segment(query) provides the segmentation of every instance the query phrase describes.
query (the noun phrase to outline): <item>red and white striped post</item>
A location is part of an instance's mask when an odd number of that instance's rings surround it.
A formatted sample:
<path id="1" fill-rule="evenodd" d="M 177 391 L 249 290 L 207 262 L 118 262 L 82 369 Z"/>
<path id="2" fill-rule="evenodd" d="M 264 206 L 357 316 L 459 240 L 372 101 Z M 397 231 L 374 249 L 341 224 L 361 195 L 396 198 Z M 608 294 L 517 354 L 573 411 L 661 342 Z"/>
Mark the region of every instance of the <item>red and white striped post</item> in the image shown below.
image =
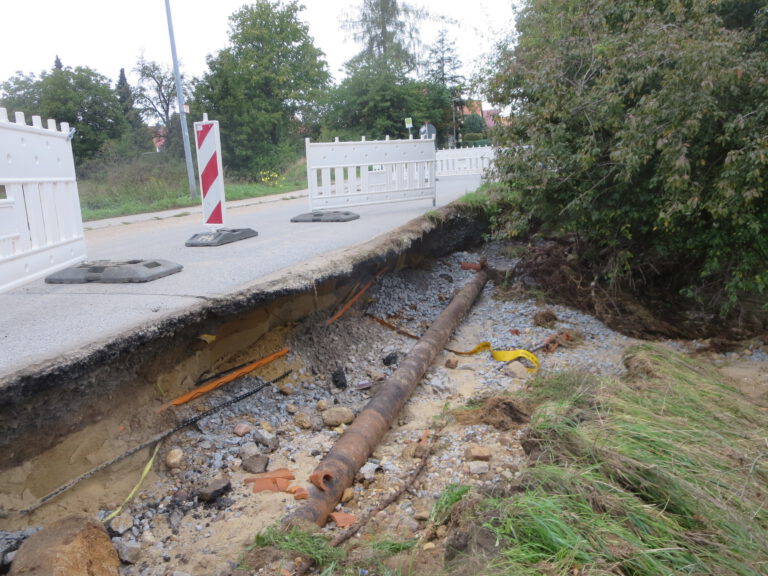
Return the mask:
<path id="1" fill-rule="evenodd" d="M 208 121 L 207 114 L 204 114 L 202 122 L 195 122 L 194 126 L 202 201 L 203 219 L 205 225 L 215 230 L 224 226 L 225 203 L 223 173 L 219 127 L 218 121 Z"/>

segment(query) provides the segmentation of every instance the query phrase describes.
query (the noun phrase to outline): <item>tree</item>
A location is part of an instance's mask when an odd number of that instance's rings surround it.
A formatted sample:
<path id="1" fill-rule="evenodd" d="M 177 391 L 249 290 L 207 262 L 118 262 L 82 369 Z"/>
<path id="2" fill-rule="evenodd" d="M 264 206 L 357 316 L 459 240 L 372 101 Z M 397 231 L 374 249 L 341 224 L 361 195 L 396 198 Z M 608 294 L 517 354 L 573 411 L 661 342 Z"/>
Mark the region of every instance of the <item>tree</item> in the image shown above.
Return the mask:
<path id="1" fill-rule="evenodd" d="M 441 85 L 422 82 L 403 77 L 388 69 L 381 70 L 372 65 L 360 68 L 347 78 L 330 94 L 328 108 L 323 124 L 323 139 L 337 137 L 350 140 L 358 140 L 363 136 L 369 139 L 383 139 L 388 136 L 394 138 L 407 138 L 408 133 L 404 123 L 406 117 L 411 117 L 416 127 L 429 120 L 437 129 L 439 142 L 451 132 L 451 93 Z"/>
<path id="2" fill-rule="evenodd" d="M 140 110 L 135 106 L 135 92 L 129 84 L 123 68 L 121 68 L 115 90 L 116 95 L 124 116 L 127 128 L 125 136 L 127 139 L 126 145 L 135 152 L 144 151 L 148 151 L 152 149 L 152 138 L 151 133 L 143 121 Z"/>
<path id="3" fill-rule="evenodd" d="M 315 99 L 329 85 L 330 77 L 322 52 L 313 45 L 307 25 L 297 18 L 303 7 L 295 0 L 281 1 L 259 0 L 240 9 L 230 17 L 229 46 L 207 60 L 209 70 L 194 86 L 193 109 L 200 113 L 206 112 L 220 123 L 224 163 L 231 169 L 244 176 L 258 178 L 261 171 L 281 169 L 303 151 L 304 119 L 315 116 Z"/>
<path id="4" fill-rule="evenodd" d="M 577 233 L 588 248 L 581 256 L 597 270 L 597 279 L 664 280 L 725 307 L 736 305 L 742 292 L 764 293 L 768 285 L 768 197 L 765 192 L 768 143 L 764 130 L 768 116 L 768 62 L 765 39 L 768 2 L 727 0 L 678 2 L 672 0 L 615 2 L 606 0 L 585 3 L 574 0 L 527 1 L 518 22 L 519 39 L 515 47 L 500 46 L 487 92 L 492 102 L 513 107 L 517 114 L 508 128 L 496 133 L 508 152 L 498 162 L 512 189 L 518 190 L 531 221 Z"/>
<path id="5" fill-rule="evenodd" d="M 455 43 L 449 40 L 445 28 L 441 29 L 435 42 L 429 49 L 425 66 L 425 79 L 433 83 L 441 85 L 454 91 L 458 97 L 462 91 L 462 86 L 465 80 L 463 76 L 459 73 L 462 63 L 456 52 Z"/>
<path id="6" fill-rule="evenodd" d="M 481 115 L 476 113 L 466 115 L 463 119 L 463 123 L 464 131 L 468 133 L 483 133 L 487 130 L 487 126 L 485 121 Z"/>
<path id="7" fill-rule="evenodd" d="M 27 117 L 32 114 L 36 114 L 40 110 L 41 90 L 42 86 L 38 78 L 33 74 L 26 75 L 18 71 L 13 77 L 0 84 L 0 106 L 6 108 L 10 114 L 17 112 L 24 112 Z"/>
<path id="8" fill-rule="evenodd" d="M 26 76 L 20 73 L 2 85 L 3 105 L 9 109 L 23 111 L 28 117 L 34 114 L 68 123 L 77 130 L 73 140 L 73 153 L 78 164 L 93 157 L 107 140 L 119 138 L 125 129 L 125 121 L 119 102 L 107 78 L 86 67 L 56 67 L 42 73 L 39 79 L 32 75 Z"/>
<path id="9" fill-rule="evenodd" d="M 146 120 L 156 122 L 167 128 L 170 126 L 172 116 L 175 110 L 177 98 L 174 73 L 168 66 L 152 61 L 148 61 L 141 57 L 134 70 L 138 75 L 138 82 L 134 97 L 138 108 Z"/>
<path id="10" fill-rule="evenodd" d="M 414 70 L 417 66 L 418 38 L 418 22 L 421 17 L 421 12 L 404 3 L 400 3 L 396 0 L 363 0 L 356 18 L 348 19 L 343 25 L 351 32 L 355 41 L 363 45 L 363 50 L 346 64 L 349 72 L 353 73 L 357 68 L 375 66 L 379 68 L 388 68 L 398 74 L 404 75 Z"/>

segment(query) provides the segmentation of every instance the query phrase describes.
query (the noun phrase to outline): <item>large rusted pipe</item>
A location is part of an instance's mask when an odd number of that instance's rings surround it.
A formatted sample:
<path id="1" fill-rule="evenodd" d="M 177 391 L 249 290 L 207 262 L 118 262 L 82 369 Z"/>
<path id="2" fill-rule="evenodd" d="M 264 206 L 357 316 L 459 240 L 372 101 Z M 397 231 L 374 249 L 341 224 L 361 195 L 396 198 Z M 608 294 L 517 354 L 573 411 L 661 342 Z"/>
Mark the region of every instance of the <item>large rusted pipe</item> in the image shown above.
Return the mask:
<path id="1" fill-rule="evenodd" d="M 358 415 L 310 476 L 311 483 L 308 499 L 286 519 L 289 523 L 293 521 L 309 521 L 321 526 L 325 524 L 328 516 L 340 500 L 345 489 L 351 486 L 357 472 L 366 461 L 389 428 L 418 383 L 468 311 L 488 280 L 486 272 L 482 269 L 454 297 L 451 302 L 411 350 L 407 357 L 393 374 L 380 385 L 380 390 Z"/>

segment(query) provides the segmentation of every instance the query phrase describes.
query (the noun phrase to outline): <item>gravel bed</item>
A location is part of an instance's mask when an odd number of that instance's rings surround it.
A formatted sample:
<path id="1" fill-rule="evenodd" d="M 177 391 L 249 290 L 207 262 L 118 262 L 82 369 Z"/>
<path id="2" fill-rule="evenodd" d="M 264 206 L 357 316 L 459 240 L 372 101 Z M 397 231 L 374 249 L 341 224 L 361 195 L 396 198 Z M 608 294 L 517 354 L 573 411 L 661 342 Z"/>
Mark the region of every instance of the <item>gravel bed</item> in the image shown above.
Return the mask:
<path id="1" fill-rule="evenodd" d="M 122 559 L 121 576 L 156 576 L 194 574 L 231 575 L 268 573 L 238 569 L 244 541 L 301 504 L 286 494 L 252 494 L 242 480 L 250 474 L 243 468 L 250 456 L 267 456 L 270 470 L 285 466 L 307 474 L 339 438 L 345 426 L 327 426 L 320 417 L 326 407 L 347 407 L 357 413 L 416 342 L 376 322 L 370 316 L 382 319 L 416 335 L 422 334 L 475 272 L 462 268 L 462 262 L 477 262 L 481 254 L 459 252 L 420 267 L 383 275 L 362 301 L 335 323 L 327 327 L 324 316 L 309 318 L 293 329 L 286 344 L 291 350 L 287 360 L 295 369 L 287 381 L 291 386 L 271 386 L 200 421 L 166 441 L 156 466 L 158 479 L 147 485 L 112 524 L 113 541 Z M 615 377 L 622 373 L 621 354 L 634 341 L 613 331 L 593 317 L 562 306 L 545 305 L 533 298 L 496 299 L 496 287 L 489 282 L 449 344 L 465 351 L 486 340 L 496 350 L 533 349 L 558 332 L 573 335 L 573 346 L 559 346 L 553 353 L 538 352 L 542 372 L 576 370 Z M 416 463 L 412 452 L 442 404 L 457 406 L 471 398 L 522 388 L 529 376 L 511 373 L 505 363 L 495 362 L 487 351 L 458 359 L 458 369 L 447 368 L 445 360 L 456 355 L 444 352 L 425 375 L 401 416 L 359 476 L 350 499 L 338 508 L 360 516 L 403 482 Z M 425 528 L 425 513 L 449 483 L 490 489 L 516 476 L 526 461 L 519 441 L 525 427 L 505 431 L 483 424 L 447 427 L 438 435 L 437 448 L 426 468 L 410 492 L 375 518 L 368 530 L 386 530 L 407 538 L 419 538 Z M 262 381 L 247 375 L 206 399 L 207 408 L 254 389 Z M 231 484 L 221 496 L 204 503 L 200 495 L 213 481 L 222 479 Z M 466 449 L 474 445 L 493 447 L 493 458 L 488 462 L 470 461 Z M 179 419 L 195 416 L 197 408 L 186 407 Z M 535 318 L 546 310 L 551 322 L 545 326 Z M 176 466 L 169 464 L 174 449 L 181 456 Z M 756 350 L 755 359 L 766 359 L 764 351 Z M 336 526 L 330 522 L 324 530 L 334 532 Z M 306 476 L 297 476 L 297 482 L 306 484 Z M 110 511 L 97 512 L 102 520 Z"/>

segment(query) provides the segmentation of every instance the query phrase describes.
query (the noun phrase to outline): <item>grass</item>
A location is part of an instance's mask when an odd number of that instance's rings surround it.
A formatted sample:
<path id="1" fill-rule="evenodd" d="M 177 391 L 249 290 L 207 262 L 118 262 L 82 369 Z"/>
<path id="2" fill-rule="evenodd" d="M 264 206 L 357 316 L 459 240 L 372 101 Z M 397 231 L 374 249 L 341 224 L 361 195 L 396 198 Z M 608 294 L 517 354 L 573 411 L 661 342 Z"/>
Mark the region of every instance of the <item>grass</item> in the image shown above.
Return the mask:
<path id="1" fill-rule="evenodd" d="M 283 530 L 276 526 L 271 526 L 259 533 L 256 537 L 251 549 L 258 547 L 271 546 L 283 551 L 310 559 L 317 565 L 321 567 L 332 566 L 343 557 L 343 550 L 330 545 L 329 540 L 323 536 L 293 527 L 288 530 Z"/>
<path id="2" fill-rule="evenodd" d="M 660 345 L 642 344 L 632 347 L 624 357 L 629 377 L 620 380 L 573 372 L 542 374 L 530 382 L 520 401 L 534 409 L 524 442 L 531 462 L 511 483 L 495 485 L 489 494 L 458 484 L 449 485 L 435 502 L 429 521 L 459 535 L 468 530 L 479 536 L 489 533 L 492 546 L 460 554 L 442 568 L 441 576 L 455 576 L 473 573 L 484 576 L 518 575 L 523 576 L 682 576 L 761 576 L 768 573 L 768 410 L 731 387 L 710 364 L 696 362 Z M 390 541 L 382 534 L 354 543 L 355 557 L 346 557 L 346 551 L 324 552 L 327 541 L 315 541 L 283 548 L 313 558 L 324 575 L 335 576 L 367 574 L 436 575 L 434 565 L 425 564 L 416 540 Z M 407 553 L 407 565 L 398 572 L 386 569 L 384 558 Z M 280 539 L 260 537 L 257 541 L 278 543 Z"/>
<path id="3" fill-rule="evenodd" d="M 757 576 L 768 571 L 768 446 L 765 435 L 767 410 L 750 402 L 721 380 L 715 371 L 660 346 L 643 344 L 632 349 L 625 360 L 634 379 L 604 382 L 578 373 L 539 378 L 531 385 L 530 400 L 539 405 L 531 420 L 530 439 L 539 446 L 538 463 L 527 470 L 520 481 L 519 494 L 508 498 L 487 498 L 478 516 L 494 518 L 485 523 L 500 543 L 501 554 L 496 562 L 497 573 L 569 575 L 573 573 L 643 575 L 712 574 Z"/>
<path id="4" fill-rule="evenodd" d="M 84 176 L 77 179 L 83 221 L 196 206 L 200 204 L 199 191 L 193 200 L 190 195 L 186 168 L 183 161 L 170 161 L 159 154 L 150 154 L 120 165 L 106 166 L 97 171 L 91 170 Z M 233 182 L 225 178 L 225 199 L 229 201 L 260 197 L 305 189 L 307 185 L 304 163 L 298 162 L 283 174 L 264 173 L 258 182 Z"/>
<path id="5" fill-rule="evenodd" d="M 447 520 L 453 505 L 460 501 L 466 494 L 470 490 L 470 486 L 462 485 L 453 483 L 448 485 L 439 497 L 433 506 L 429 517 L 429 521 L 434 524 L 442 524 Z"/>
<path id="6" fill-rule="evenodd" d="M 399 572 L 386 569 L 381 563 L 385 558 L 410 551 L 417 545 L 418 541 L 414 539 L 404 541 L 381 538 L 373 540 L 370 544 L 370 553 L 365 559 L 366 566 L 376 566 L 373 570 L 342 564 L 345 554 L 343 549 L 331 546 L 329 539 L 319 534 L 293 527 L 286 530 L 274 524 L 258 534 L 248 551 L 258 548 L 269 547 L 276 548 L 288 554 L 291 559 L 298 556 L 312 561 L 322 576 L 345 576 L 349 575 L 360 576 L 361 574 L 398 576 Z M 246 562 L 241 562 L 241 569 L 250 569 Z"/>

